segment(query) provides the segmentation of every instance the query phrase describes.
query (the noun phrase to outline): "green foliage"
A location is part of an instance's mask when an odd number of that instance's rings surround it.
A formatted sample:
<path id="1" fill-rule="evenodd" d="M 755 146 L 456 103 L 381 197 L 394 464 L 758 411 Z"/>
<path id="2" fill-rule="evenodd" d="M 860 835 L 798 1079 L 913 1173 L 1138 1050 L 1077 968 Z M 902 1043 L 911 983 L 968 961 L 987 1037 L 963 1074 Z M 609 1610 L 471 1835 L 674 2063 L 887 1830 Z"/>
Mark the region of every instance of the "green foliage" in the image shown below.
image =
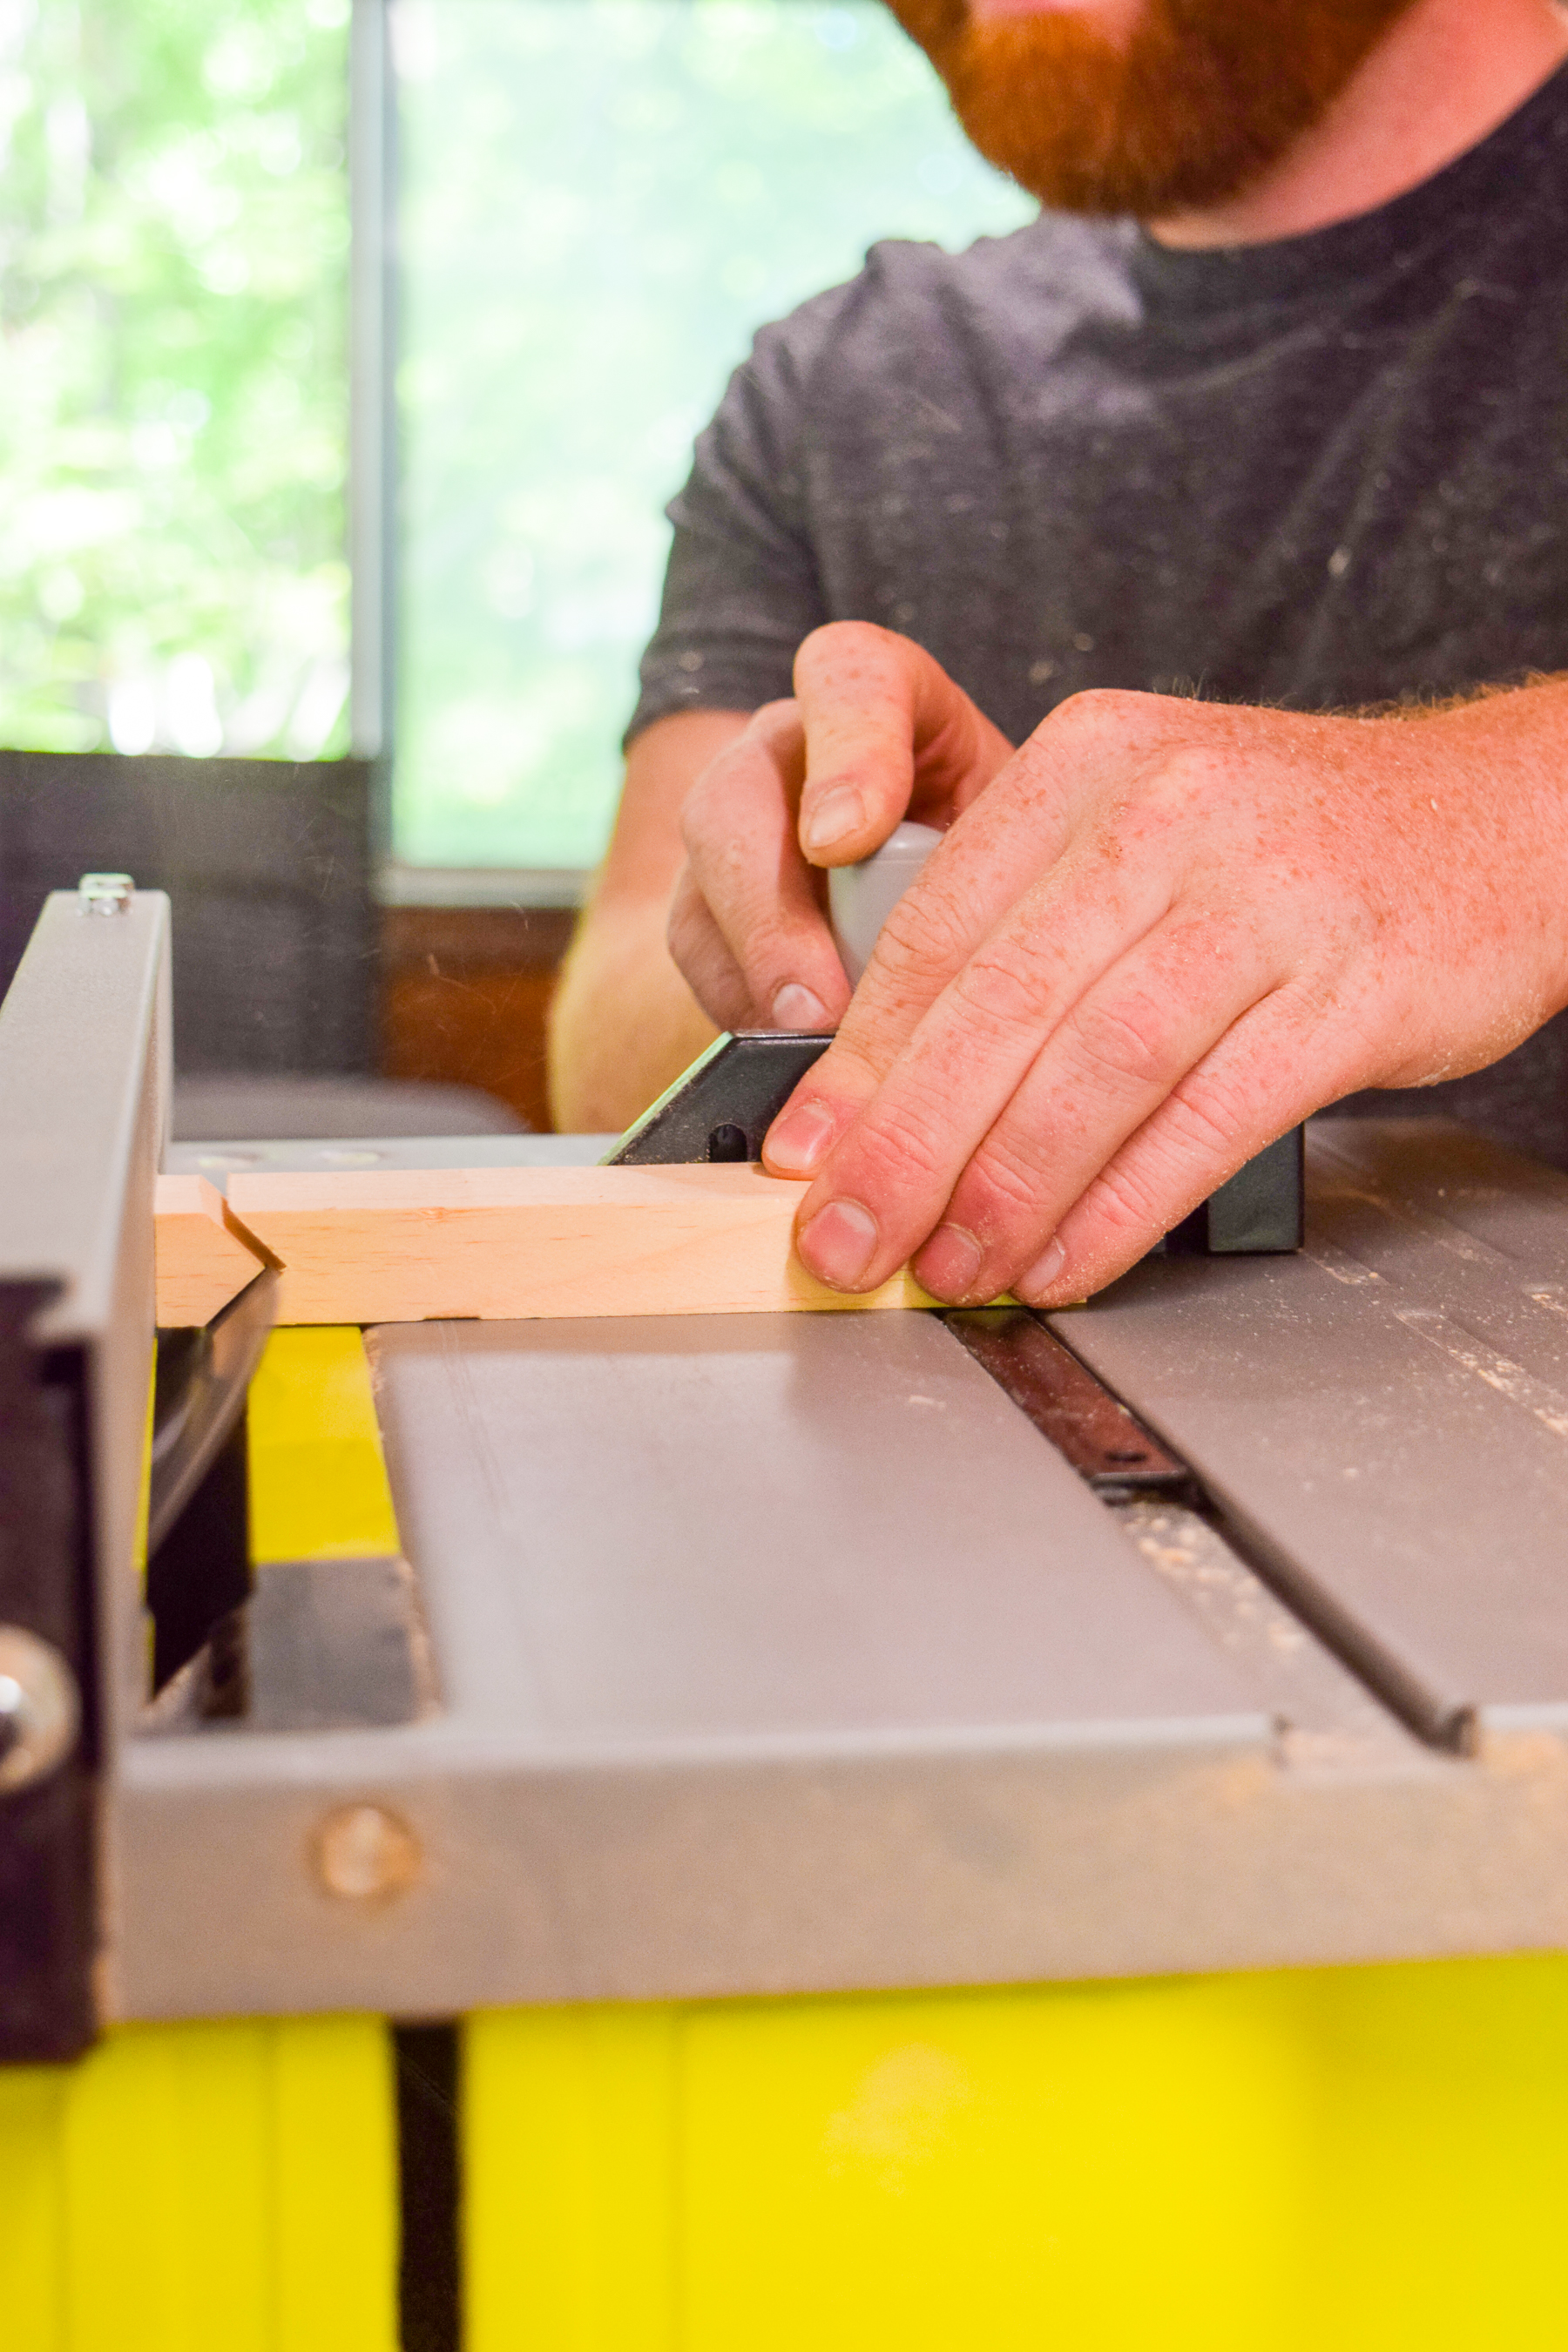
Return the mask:
<path id="1" fill-rule="evenodd" d="M 41 749 L 146 748 L 311 753 L 342 748 L 347 633 L 344 503 L 347 420 L 346 0 L 11 0 L 0 12 L 0 317 L 8 396 L 0 410 L 0 740 Z"/>
<path id="2" fill-rule="evenodd" d="M 399 852 L 416 862 L 587 866 L 600 855 L 618 780 L 618 739 L 635 696 L 635 662 L 652 624 L 668 537 L 659 511 L 686 472 L 691 443 L 757 325 L 857 269 L 867 244 L 887 234 L 934 238 L 952 247 L 1020 225 L 1034 206 L 980 162 L 955 128 L 931 69 L 869 0 L 397 0 L 395 30 L 402 95 L 404 538 L 396 814 Z"/>
<path id="3" fill-rule="evenodd" d="M 403 523 L 396 842 L 404 857 L 448 864 L 587 865 L 603 847 L 640 647 L 651 625 L 668 535 L 659 510 L 685 472 L 690 444 L 756 325 L 853 271 L 877 236 L 933 236 L 949 245 L 1017 225 L 1031 207 L 967 149 L 923 60 L 868 0 L 393 0 L 403 130 Z M 346 742 L 347 0 L 0 0 L 0 323 L 8 396 L 0 411 L 0 740 L 25 746 L 333 753 Z"/>

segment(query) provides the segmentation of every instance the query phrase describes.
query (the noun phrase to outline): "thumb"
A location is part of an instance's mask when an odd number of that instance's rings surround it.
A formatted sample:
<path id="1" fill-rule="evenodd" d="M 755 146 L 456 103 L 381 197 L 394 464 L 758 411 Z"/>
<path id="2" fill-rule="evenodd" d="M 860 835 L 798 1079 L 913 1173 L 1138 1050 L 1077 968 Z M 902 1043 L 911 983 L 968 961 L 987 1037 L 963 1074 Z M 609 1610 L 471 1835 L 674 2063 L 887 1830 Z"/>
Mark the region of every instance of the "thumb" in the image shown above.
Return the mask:
<path id="1" fill-rule="evenodd" d="M 930 655 L 912 641 L 868 623 L 839 623 L 820 627 L 804 641 L 796 656 L 794 684 L 805 737 L 805 772 L 800 803 L 799 838 L 804 855 L 817 866 L 837 866 L 866 857 L 886 839 L 914 804 L 921 815 L 949 816 L 963 802 L 978 760 L 989 772 L 1011 753 L 1008 746 Z M 994 736 L 1000 757 L 986 762 L 983 736 Z"/>

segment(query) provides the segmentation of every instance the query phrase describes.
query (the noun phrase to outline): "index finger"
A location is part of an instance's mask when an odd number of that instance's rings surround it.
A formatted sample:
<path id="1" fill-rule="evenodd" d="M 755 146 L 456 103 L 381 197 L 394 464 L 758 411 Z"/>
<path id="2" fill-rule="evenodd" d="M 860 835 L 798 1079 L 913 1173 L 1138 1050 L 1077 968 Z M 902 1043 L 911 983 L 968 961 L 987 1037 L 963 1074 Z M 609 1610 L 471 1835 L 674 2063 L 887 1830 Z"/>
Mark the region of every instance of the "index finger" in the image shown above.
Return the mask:
<path id="1" fill-rule="evenodd" d="M 1097 816 L 1105 773 L 1115 771 L 1128 791 L 1168 747 L 1174 729 L 1187 723 L 1187 709 L 1145 695 L 1109 693 L 1077 697 L 1045 720 L 1007 768 L 952 826 L 913 887 L 892 910 L 830 1050 L 805 1078 L 764 1139 L 764 1162 L 778 1175 L 813 1175 L 904 1054 L 921 1022 L 994 929 L 1067 855 L 1081 831 L 1098 835 L 1119 814 Z M 1119 859 L 1112 853 L 1105 871 L 1114 877 Z"/>
<path id="2" fill-rule="evenodd" d="M 820 627 L 804 641 L 795 659 L 795 696 L 805 727 L 806 765 L 799 811 L 801 847 L 815 865 L 837 866 L 869 856 L 906 814 L 950 816 L 966 805 L 1013 757 L 1013 747 L 927 651 L 912 641 L 868 623 L 837 623 Z"/>

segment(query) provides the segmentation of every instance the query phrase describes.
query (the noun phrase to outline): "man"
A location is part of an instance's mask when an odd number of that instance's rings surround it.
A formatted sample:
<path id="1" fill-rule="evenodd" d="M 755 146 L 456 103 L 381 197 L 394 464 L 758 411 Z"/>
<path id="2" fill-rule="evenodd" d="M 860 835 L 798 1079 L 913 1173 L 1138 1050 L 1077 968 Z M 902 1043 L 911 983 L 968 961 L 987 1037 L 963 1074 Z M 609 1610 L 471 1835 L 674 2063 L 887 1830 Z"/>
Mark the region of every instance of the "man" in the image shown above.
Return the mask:
<path id="1" fill-rule="evenodd" d="M 847 1290 L 869 1287 L 907 1257 L 936 1296 L 1060 1303 L 1110 1280 L 1274 1134 L 1358 1087 L 1414 1086 L 1476 1070 L 1462 1104 L 1568 1160 L 1563 1045 L 1549 1021 L 1568 1001 L 1568 684 L 1523 680 L 1568 667 L 1568 22 L 1544 0 L 900 0 L 979 145 L 1048 201 L 1041 224 L 955 260 L 925 247 L 880 247 L 862 277 L 763 334 L 697 453 L 637 718 L 617 839 L 563 994 L 556 1037 L 565 1117 L 616 1124 L 701 1040 L 701 1022 L 841 1028 L 768 1139 L 768 1165 L 815 1179 L 796 1231 L 804 1262 Z M 821 914 L 823 868 L 868 853 L 907 810 L 952 828 L 889 928 L 852 1005 Z M 657 944 L 669 906 L 669 936 L 690 995 Z"/>

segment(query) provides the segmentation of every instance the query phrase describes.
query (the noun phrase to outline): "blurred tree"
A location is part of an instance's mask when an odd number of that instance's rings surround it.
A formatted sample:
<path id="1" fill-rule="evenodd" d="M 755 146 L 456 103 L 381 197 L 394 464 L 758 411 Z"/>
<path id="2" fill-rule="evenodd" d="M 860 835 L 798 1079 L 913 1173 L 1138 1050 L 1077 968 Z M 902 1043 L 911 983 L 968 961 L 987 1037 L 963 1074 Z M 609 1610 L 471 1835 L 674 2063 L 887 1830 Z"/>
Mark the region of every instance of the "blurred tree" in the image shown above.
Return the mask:
<path id="1" fill-rule="evenodd" d="M 7 396 L 0 410 L 0 741 L 32 748 L 260 751 L 310 756 L 343 749 L 348 637 L 344 509 L 347 426 L 346 0 L 5 0 L 0 8 L 0 314 Z"/>

